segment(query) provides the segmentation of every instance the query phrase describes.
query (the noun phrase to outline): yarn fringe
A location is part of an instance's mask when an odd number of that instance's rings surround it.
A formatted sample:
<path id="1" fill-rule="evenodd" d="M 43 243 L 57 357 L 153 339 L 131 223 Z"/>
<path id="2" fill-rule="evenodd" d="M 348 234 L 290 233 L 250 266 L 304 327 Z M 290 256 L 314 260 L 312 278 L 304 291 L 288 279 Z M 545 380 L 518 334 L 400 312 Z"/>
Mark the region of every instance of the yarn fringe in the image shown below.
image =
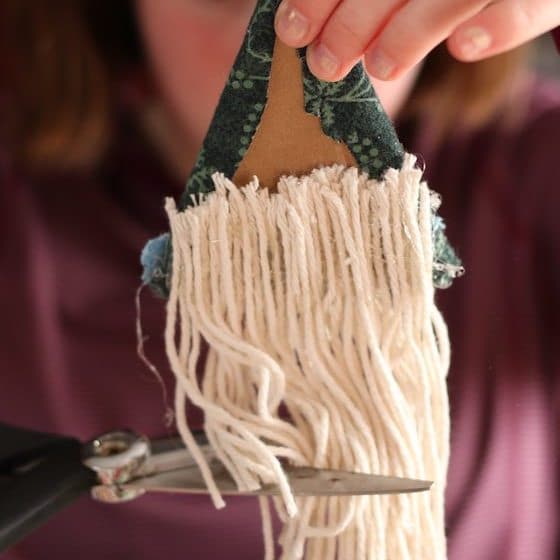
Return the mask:
<path id="1" fill-rule="evenodd" d="M 176 380 L 175 406 L 178 430 L 198 462 L 216 508 L 225 506 L 206 461 L 187 426 L 185 408 L 187 398 L 205 412 L 205 431 L 217 455 L 242 490 L 253 490 L 265 483 L 277 483 L 282 494 L 272 499 L 283 524 L 280 540 L 283 560 L 382 560 L 443 560 L 447 556 L 444 529 L 444 490 L 449 451 L 449 415 L 446 382 L 450 353 L 446 326 L 434 303 L 430 193 L 413 156 L 407 153 L 402 170 L 389 169 L 382 181 L 371 180 L 354 168 L 324 167 L 304 177 L 282 177 L 275 192 L 260 188 L 257 178 L 241 189 L 219 173 L 214 176 L 215 189 L 201 204 L 179 213 L 172 198 L 166 201 L 173 244 L 173 269 L 167 310 L 166 349 Z M 431 492 L 388 496 L 294 497 L 280 460 L 295 464 L 434 480 Z M 267 560 L 273 558 L 272 529 L 267 500 L 261 499 Z M 196 375 L 202 338 L 210 347 L 202 378 Z"/>

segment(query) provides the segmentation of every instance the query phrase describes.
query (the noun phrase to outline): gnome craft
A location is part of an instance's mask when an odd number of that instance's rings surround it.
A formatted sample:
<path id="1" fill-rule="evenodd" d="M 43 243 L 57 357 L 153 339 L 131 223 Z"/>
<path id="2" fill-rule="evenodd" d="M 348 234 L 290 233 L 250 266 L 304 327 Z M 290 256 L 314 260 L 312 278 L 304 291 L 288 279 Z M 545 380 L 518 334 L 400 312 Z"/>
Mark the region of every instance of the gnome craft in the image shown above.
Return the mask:
<path id="1" fill-rule="evenodd" d="M 279 0 L 260 0 L 257 5 L 242 46 L 226 84 L 206 138 L 181 200 L 166 199 L 171 232 L 149 242 L 143 251 L 144 282 L 167 301 L 166 352 L 176 380 L 175 408 L 178 431 L 198 462 L 216 508 L 226 505 L 186 423 L 185 403 L 189 400 L 204 411 L 204 429 L 214 450 L 241 490 L 252 490 L 274 482 L 282 491 L 272 502 L 283 524 L 279 540 L 283 559 L 342 560 L 407 559 L 446 559 L 443 500 L 449 449 L 449 419 L 446 377 L 449 365 L 449 344 L 446 326 L 434 303 L 434 288 L 447 288 L 463 269 L 445 236 L 445 225 L 437 213 L 440 199 L 423 181 L 414 156 L 405 152 L 360 63 L 339 83 L 325 83 L 313 77 L 305 63 L 305 51 L 287 47 L 274 37 L 274 16 Z M 428 493 L 387 496 L 294 497 L 282 467 L 286 461 L 291 464 L 434 480 Z M 268 499 L 260 497 L 267 559 L 275 555 Z M 200 377 L 200 352 L 204 343 L 210 348 Z"/>

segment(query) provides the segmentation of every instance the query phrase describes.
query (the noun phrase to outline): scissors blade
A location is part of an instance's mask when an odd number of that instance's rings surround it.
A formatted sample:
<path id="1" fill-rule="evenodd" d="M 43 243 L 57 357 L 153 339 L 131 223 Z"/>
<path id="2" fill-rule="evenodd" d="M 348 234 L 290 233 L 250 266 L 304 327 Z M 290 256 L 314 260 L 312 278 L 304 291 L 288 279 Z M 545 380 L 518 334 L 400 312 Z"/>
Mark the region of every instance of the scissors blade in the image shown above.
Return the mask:
<path id="1" fill-rule="evenodd" d="M 412 479 L 335 470 L 288 466 L 285 470 L 295 496 L 327 496 L 388 494 L 417 492 L 429 490 L 433 482 Z M 207 486 L 198 467 L 193 466 L 159 473 L 131 481 L 123 485 L 123 489 L 142 490 L 148 492 L 164 492 L 198 494 L 208 494 Z M 242 495 L 246 496 L 265 495 L 279 495 L 280 491 L 277 485 L 267 484 L 256 490 L 248 491 L 240 491 L 233 479 L 221 463 L 214 461 L 211 466 L 216 484 L 223 495 Z"/>

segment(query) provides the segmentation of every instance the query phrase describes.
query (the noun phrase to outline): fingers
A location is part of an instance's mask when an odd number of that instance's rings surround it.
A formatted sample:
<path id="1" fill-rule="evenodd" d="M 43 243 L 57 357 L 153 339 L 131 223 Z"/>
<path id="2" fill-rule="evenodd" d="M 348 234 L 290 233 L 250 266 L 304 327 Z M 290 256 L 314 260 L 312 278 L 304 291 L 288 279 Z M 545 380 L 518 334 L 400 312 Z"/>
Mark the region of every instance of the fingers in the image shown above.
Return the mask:
<path id="1" fill-rule="evenodd" d="M 311 71 L 320 79 L 334 81 L 343 78 L 354 64 L 364 55 L 365 66 L 371 75 L 382 80 L 390 80 L 398 77 L 414 66 L 435 46 L 447 39 L 450 52 L 460 60 L 478 60 L 511 49 L 560 24 L 560 0 L 283 0 L 276 16 L 276 30 L 281 40 L 290 46 L 301 47 L 308 45 L 308 61 Z"/>
<path id="2" fill-rule="evenodd" d="M 276 32 L 280 38 L 286 45 L 297 48 L 305 46 L 314 40 L 339 2 L 339 0 L 284 0 L 278 8 L 275 18 L 275 26 Z"/>
<path id="3" fill-rule="evenodd" d="M 367 69 L 370 74 L 382 80 L 394 79 L 419 62 L 435 47 L 449 36 L 460 24 L 476 15 L 488 4 L 490 0 L 426 0 L 422 1 L 412 0 L 397 11 L 366 52 L 364 61 Z"/>
<path id="4" fill-rule="evenodd" d="M 554 28 L 560 24 L 560 0 L 500 0 L 490 5 L 472 18 L 458 26 L 448 39 L 448 47 L 452 55 L 462 61 L 473 61 L 483 59 L 506 51 L 516 47 Z"/>
<path id="5" fill-rule="evenodd" d="M 368 71 L 377 78 L 386 80 L 395 78 L 413 66 L 440 42 L 447 38 L 457 26 L 480 11 L 491 0 L 312 0 L 284 0 L 278 10 L 275 23 L 277 32 L 281 40 L 290 46 L 297 47 L 308 45 L 308 63 L 311 70 L 320 79 L 334 81 L 343 78 L 365 52 Z"/>
<path id="6" fill-rule="evenodd" d="M 319 78 L 331 81 L 341 79 L 362 55 L 372 37 L 397 7 L 409 0 L 283 0 L 278 9 L 275 21 L 276 32 L 281 40 L 289 46 L 296 47 L 310 46 L 308 50 L 308 61 L 311 71 Z"/>
<path id="7" fill-rule="evenodd" d="M 371 40 L 403 2 L 403 0 L 386 0 L 381 2 L 369 0 L 342 0 L 335 11 L 327 21 L 322 30 L 320 35 L 310 47 L 307 54 L 308 62 L 311 71 L 324 80 L 338 80 L 344 76 L 363 54 Z"/>

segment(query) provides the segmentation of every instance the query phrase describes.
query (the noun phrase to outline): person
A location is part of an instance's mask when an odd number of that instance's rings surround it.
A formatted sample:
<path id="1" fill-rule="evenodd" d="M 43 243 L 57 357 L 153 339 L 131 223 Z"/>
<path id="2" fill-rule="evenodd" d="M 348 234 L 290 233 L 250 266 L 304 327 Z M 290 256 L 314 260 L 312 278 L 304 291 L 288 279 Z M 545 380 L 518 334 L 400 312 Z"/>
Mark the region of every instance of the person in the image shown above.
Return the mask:
<path id="1" fill-rule="evenodd" d="M 104 4 L 89 0 L 64 0 L 55 10 L 45 1 L 4 0 L 1 7 L 0 158 L 0 306 L 2 313 L 0 420 L 25 427 L 87 438 L 124 426 L 153 437 L 171 434 L 161 387 L 137 356 L 134 301 L 140 274 L 139 254 L 146 240 L 168 229 L 162 199 L 181 194 L 252 10 L 255 0 L 139 0 Z M 436 297 L 449 324 L 453 353 L 449 384 L 452 407 L 452 456 L 449 474 L 447 512 L 450 559 L 553 560 L 559 549 L 558 428 L 560 357 L 556 349 L 560 330 L 560 237 L 557 157 L 560 143 L 560 84 L 534 76 L 524 64 L 525 52 L 519 45 L 560 23 L 560 10 L 556 0 L 521 2 L 455 1 L 367 2 L 363 0 L 293 0 L 282 7 L 276 23 L 279 36 L 293 46 L 309 45 L 309 67 L 322 79 L 338 79 L 363 55 L 382 101 L 397 126 L 403 145 L 424 160 L 428 184 L 442 194 L 449 237 L 466 265 L 467 275 Z M 81 559 L 164 558 L 261 559 L 263 552 L 259 511 L 254 498 L 228 498 L 225 510 L 216 511 L 206 496 L 153 495 L 120 506 L 104 505 L 85 497 L 5 553 L 6 560 L 33 560 L 50 556 Z M 169 392 L 172 388 L 163 349 L 164 307 L 163 302 L 144 293 L 141 308 L 146 354 L 158 367 Z M 193 408 L 188 418 L 193 428 L 202 427 L 201 415 Z"/>

